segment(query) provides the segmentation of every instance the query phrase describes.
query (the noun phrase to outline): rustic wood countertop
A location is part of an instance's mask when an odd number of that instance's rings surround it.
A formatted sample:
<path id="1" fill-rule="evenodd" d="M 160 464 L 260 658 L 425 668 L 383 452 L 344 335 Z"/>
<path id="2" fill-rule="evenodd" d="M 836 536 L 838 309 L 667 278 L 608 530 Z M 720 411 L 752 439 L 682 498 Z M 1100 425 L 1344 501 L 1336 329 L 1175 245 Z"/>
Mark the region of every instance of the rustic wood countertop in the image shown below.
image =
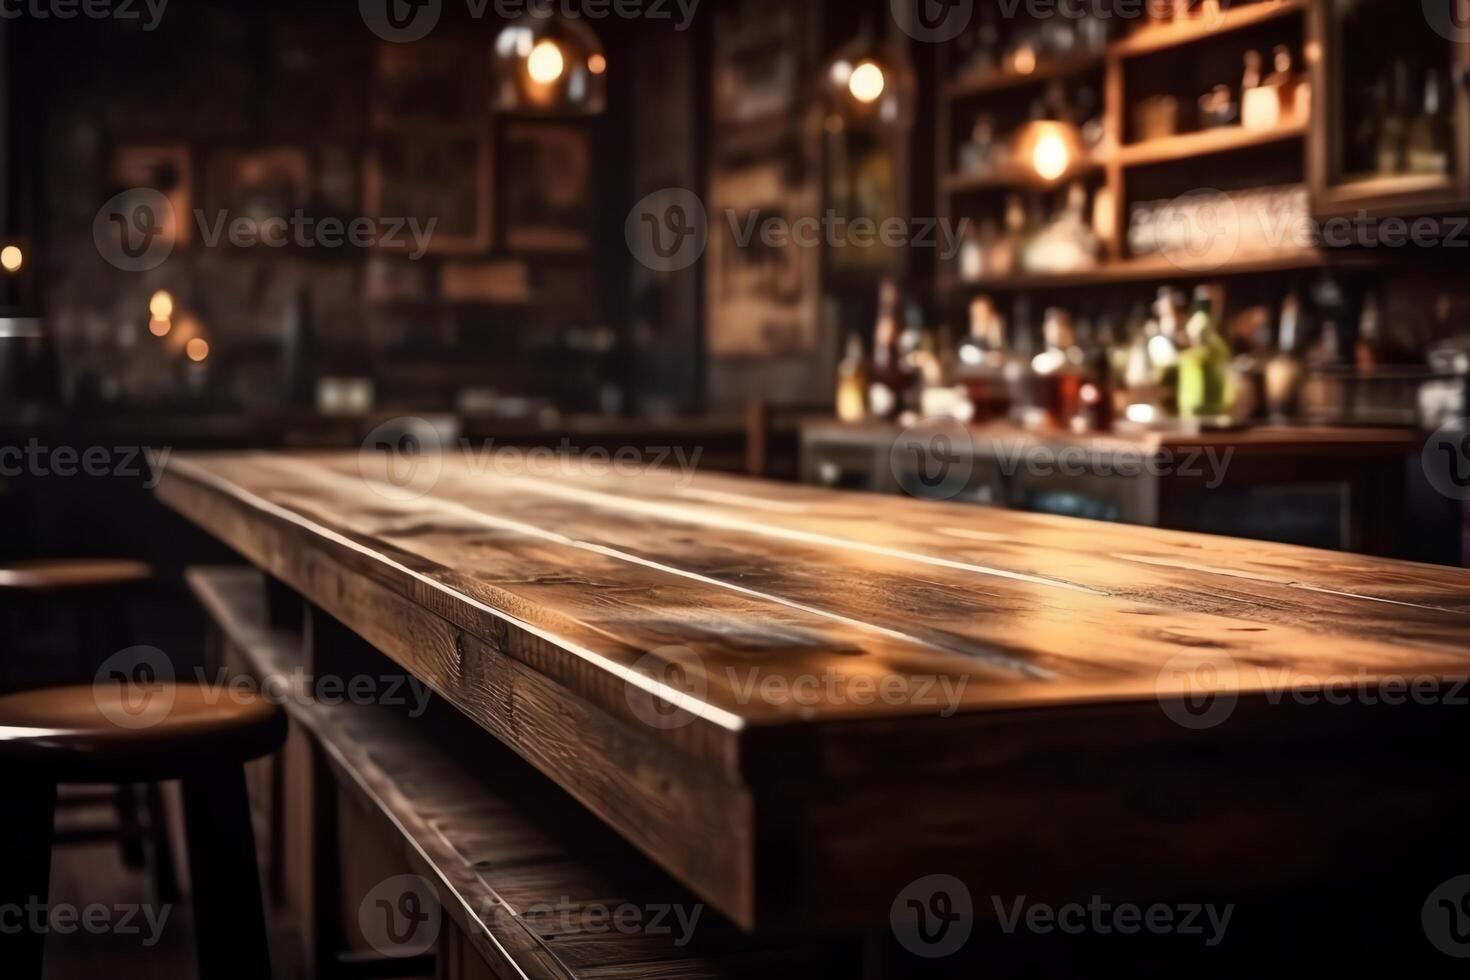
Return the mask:
<path id="1" fill-rule="evenodd" d="M 166 502 L 394 658 L 733 919 L 749 928 L 796 916 L 806 926 L 880 922 L 903 884 L 931 870 L 982 868 L 992 881 L 1023 887 L 1045 871 L 1039 841 L 1085 844 L 1087 860 L 1068 854 L 1068 875 L 1107 879 L 1159 860 L 1179 882 L 1258 883 L 1258 846 L 1228 831 L 1283 806 L 1262 784 L 1286 786 L 1324 742 L 1398 753 L 1444 713 L 1409 710 L 1382 724 L 1380 699 L 1352 694 L 1413 681 L 1449 685 L 1470 671 L 1470 572 L 1283 546 L 666 470 L 634 473 L 585 461 L 484 460 L 451 453 L 405 461 L 372 454 L 175 455 L 157 490 Z M 1135 814 L 1138 781 L 1187 802 L 1219 842 L 1206 849 L 1179 840 L 1154 801 Z M 1352 781 L 1293 805 L 1292 820 L 1381 818 Z M 1297 844 L 1270 874 L 1306 874 L 1331 857 L 1328 834 L 1318 850 Z M 1246 758 L 1262 760 L 1244 796 L 1230 788 Z M 1201 745 L 1241 747 L 1227 762 L 1199 760 Z M 1094 782 L 1078 768 L 1089 758 L 1109 767 L 1110 779 Z M 1348 689 L 1342 702 L 1282 693 Z M 1034 759 L 1068 775 L 1041 781 Z M 1115 810 L 1128 829 L 1097 817 Z"/>

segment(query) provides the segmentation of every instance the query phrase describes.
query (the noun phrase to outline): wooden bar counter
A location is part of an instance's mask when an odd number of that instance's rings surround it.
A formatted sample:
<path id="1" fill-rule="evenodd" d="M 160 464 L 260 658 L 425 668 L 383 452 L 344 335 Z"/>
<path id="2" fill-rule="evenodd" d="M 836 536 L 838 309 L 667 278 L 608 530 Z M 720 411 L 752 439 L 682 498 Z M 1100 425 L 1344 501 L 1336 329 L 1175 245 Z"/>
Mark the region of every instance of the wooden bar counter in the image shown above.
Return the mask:
<path id="1" fill-rule="evenodd" d="M 954 874 L 978 895 L 1235 894 L 1332 881 L 1346 862 L 1434 883 L 1462 870 L 1449 823 L 1467 802 L 1463 779 L 1453 778 L 1470 672 L 1470 572 L 1283 546 L 665 470 L 634 474 L 562 460 L 551 474 L 459 457 L 256 453 L 175 456 L 157 488 L 161 499 L 406 668 L 713 906 L 747 930 L 883 926 L 900 891 L 925 874 Z"/>

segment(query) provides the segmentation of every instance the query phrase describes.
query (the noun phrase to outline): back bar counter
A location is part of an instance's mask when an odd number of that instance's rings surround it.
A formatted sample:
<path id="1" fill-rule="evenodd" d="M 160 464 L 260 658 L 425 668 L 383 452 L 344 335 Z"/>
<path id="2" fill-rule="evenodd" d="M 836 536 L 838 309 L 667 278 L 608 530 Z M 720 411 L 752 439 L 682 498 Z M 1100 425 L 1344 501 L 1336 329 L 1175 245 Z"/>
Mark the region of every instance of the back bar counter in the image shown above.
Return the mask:
<path id="1" fill-rule="evenodd" d="M 474 471 L 466 460 L 348 453 L 176 455 L 156 490 L 162 501 L 237 551 L 257 569 L 195 570 L 190 578 L 214 625 L 216 659 L 254 675 L 403 672 L 432 691 L 434 725 L 406 724 L 377 709 L 293 707 L 293 740 L 275 769 L 271 824 L 293 849 L 293 821 L 319 826 L 341 794 L 376 815 L 411 870 L 428 878 L 472 969 L 441 942 L 440 975 L 519 977 L 929 976 L 1004 959 L 991 940 L 969 940 L 971 959 L 926 960 L 927 930 L 904 941 L 905 909 L 974 917 L 977 935 L 994 929 L 1014 901 L 1235 901 L 1242 935 L 1284 933 L 1323 956 L 1326 931 L 1359 927 L 1298 898 L 1328 894 L 1388 936 L 1418 936 L 1423 896 L 1467 868 L 1461 817 L 1470 794 L 1458 772 L 1470 651 L 1470 571 L 1169 531 L 891 498 L 817 488 L 667 471 L 588 475 L 569 463 L 553 478 Z M 527 905 L 591 896 L 606 904 L 630 880 L 705 911 L 695 942 L 677 947 L 646 932 L 623 944 L 527 919 Z M 304 907 L 318 960 L 351 958 L 322 917 L 351 918 L 351 869 L 316 857 L 314 885 L 275 884 Z M 293 792 L 292 752 L 308 760 L 310 793 Z M 567 855 L 593 849 L 601 879 Z"/>

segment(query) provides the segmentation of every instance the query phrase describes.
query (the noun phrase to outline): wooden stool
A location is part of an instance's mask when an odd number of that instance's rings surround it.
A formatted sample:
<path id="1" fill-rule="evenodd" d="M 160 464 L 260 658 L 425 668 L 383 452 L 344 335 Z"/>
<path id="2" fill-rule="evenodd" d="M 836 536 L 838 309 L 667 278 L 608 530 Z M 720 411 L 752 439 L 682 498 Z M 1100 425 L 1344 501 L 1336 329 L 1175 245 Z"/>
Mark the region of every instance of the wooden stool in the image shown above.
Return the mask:
<path id="1" fill-rule="evenodd" d="M 7 661 L 0 669 L 0 688 L 50 686 L 87 681 L 105 655 L 129 647 L 134 642 L 128 600 L 132 589 L 151 581 L 155 573 L 148 563 L 122 559 L 83 558 L 30 560 L 0 564 L 0 608 L 9 619 L 2 634 Z M 160 902 L 171 902 L 177 899 L 177 886 L 158 789 L 121 785 L 111 794 L 119 824 L 113 835 L 118 839 L 127 867 L 142 868 L 147 862 L 143 839 L 145 833 L 152 847 L 155 884 Z M 10 676 L 16 669 L 16 659 L 21 653 L 20 630 L 14 625 L 22 606 L 47 601 L 76 601 L 75 659 L 65 665 L 49 664 L 42 677 Z M 91 833 L 63 838 L 60 843 L 90 840 L 98 835 Z"/>
<path id="2" fill-rule="evenodd" d="M 0 804 L 0 907 L 47 903 L 57 783 L 127 783 L 182 779 L 201 980 L 269 980 L 269 953 L 243 764 L 277 750 L 284 740 L 287 722 L 282 711 L 257 696 L 187 684 L 99 685 L 46 689 L 0 696 L 0 772 L 5 788 Z M 45 933 L 25 929 L 13 934 L 0 929 L 0 962 L 7 963 L 6 975 L 29 980 L 40 979 Z"/>

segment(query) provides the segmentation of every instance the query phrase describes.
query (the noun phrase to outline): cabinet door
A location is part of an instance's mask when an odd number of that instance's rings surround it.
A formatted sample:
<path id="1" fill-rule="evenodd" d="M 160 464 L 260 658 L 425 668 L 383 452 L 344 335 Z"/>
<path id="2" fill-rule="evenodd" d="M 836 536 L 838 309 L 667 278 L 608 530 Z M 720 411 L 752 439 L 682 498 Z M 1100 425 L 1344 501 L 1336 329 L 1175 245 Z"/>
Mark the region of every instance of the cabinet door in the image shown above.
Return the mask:
<path id="1" fill-rule="evenodd" d="M 1315 210 L 1320 214 L 1355 214 L 1363 210 L 1374 216 L 1447 212 L 1470 207 L 1470 96 L 1466 83 L 1470 73 L 1470 0 L 1316 0 L 1311 11 L 1311 45 L 1315 99 L 1310 177 Z"/>

